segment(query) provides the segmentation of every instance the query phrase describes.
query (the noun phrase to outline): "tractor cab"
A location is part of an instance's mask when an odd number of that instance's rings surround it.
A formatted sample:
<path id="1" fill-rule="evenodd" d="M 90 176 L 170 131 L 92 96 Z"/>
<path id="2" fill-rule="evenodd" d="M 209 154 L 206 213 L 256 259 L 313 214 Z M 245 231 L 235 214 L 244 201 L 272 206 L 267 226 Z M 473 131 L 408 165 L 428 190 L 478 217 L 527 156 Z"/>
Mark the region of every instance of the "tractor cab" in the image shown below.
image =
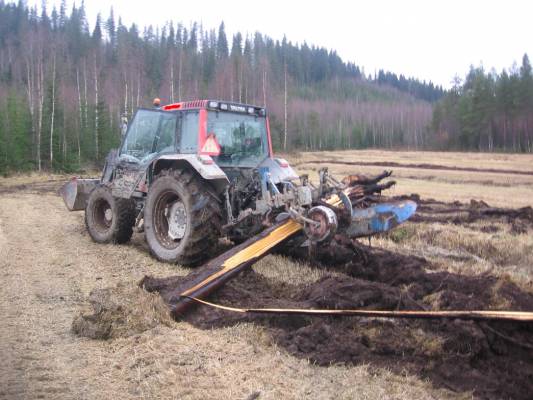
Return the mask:
<path id="1" fill-rule="evenodd" d="M 164 154 L 196 154 L 200 156 L 209 156 L 220 167 L 242 167 L 255 168 L 272 155 L 269 127 L 264 108 L 248 105 L 207 100 L 171 104 L 155 109 L 139 109 L 128 128 L 119 153 L 119 161 L 130 163 L 145 164 Z"/>

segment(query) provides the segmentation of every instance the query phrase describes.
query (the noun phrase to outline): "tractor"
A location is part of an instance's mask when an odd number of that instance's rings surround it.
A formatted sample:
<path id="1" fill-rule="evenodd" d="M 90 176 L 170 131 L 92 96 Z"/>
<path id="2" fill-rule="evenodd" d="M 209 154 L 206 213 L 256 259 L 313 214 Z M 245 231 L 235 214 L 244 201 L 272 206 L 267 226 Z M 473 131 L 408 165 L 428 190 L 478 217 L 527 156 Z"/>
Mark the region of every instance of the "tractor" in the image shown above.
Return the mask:
<path id="1" fill-rule="evenodd" d="M 217 100 L 196 100 L 170 104 L 159 107 L 138 109 L 125 131 L 120 148 L 109 152 L 100 179 L 74 178 L 65 184 L 60 191 L 68 209 L 72 211 L 84 210 L 87 231 L 94 241 L 100 243 L 124 243 L 129 241 L 135 229 L 144 233 L 151 254 L 160 261 L 195 266 L 213 256 L 220 238 L 225 237 L 236 243 L 241 243 L 279 221 L 290 218 L 301 224 L 303 229 L 296 238 L 291 238 L 290 245 L 311 249 L 325 245 L 339 234 L 351 240 L 387 231 L 408 219 L 416 211 L 416 203 L 409 200 L 387 203 L 376 199 L 381 191 L 395 183 L 379 184 L 390 172 L 371 178 L 353 174 L 339 181 L 324 168 L 319 169 L 318 182 L 312 183 L 307 175 L 298 176 L 285 159 L 274 157 L 268 118 L 264 107 Z M 337 198 L 337 205 L 327 199 Z"/>

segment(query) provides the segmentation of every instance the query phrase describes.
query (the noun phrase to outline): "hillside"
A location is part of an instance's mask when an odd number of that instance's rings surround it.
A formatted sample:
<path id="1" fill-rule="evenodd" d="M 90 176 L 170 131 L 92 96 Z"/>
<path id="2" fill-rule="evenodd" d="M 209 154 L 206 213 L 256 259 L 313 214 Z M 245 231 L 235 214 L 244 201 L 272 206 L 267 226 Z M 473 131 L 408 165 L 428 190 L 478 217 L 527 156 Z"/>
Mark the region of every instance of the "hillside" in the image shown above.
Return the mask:
<path id="1" fill-rule="evenodd" d="M 28 8 L 22 1 L 17 4 L 0 0 L 0 171 L 36 169 L 72 170 L 89 163 L 101 163 L 108 150 L 119 143 L 119 122 L 122 115 L 130 117 L 137 107 L 150 105 L 155 96 L 166 102 L 203 98 L 216 98 L 265 105 L 270 113 L 274 144 L 277 148 L 315 150 L 320 149 L 403 146 L 417 148 L 425 146 L 432 112 L 432 102 L 444 95 L 441 87 L 384 71 L 368 77 L 355 63 L 343 61 L 336 52 L 304 43 L 296 45 L 287 39 L 277 41 L 258 32 L 248 36 L 237 33 L 228 39 L 223 22 L 217 29 L 208 29 L 196 23 L 188 26 L 172 21 L 162 28 L 149 26 L 141 30 L 137 24 L 127 27 L 111 12 L 105 19 L 99 16 L 93 25 L 87 20 L 83 6 L 66 10 L 64 1 L 59 10 Z"/>

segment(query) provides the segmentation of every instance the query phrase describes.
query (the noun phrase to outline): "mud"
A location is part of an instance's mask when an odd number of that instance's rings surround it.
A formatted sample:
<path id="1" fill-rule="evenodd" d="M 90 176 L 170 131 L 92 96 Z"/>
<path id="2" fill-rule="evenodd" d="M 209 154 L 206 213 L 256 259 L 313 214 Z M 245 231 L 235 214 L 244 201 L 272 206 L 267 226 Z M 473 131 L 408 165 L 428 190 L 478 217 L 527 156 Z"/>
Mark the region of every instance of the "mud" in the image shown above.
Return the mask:
<path id="1" fill-rule="evenodd" d="M 430 381 L 434 386 L 460 392 L 471 391 L 475 398 L 500 399 L 504 398 L 529 399 L 533 390 L 533 324 L 519 323 L 461 321 L 452 319 L 434 320 L 404 320 L 361 318 L 332 318 L 273 316 L 240 314 L 197 305 L 182 319 L 199 328 L 209 330 L 249 322 L 260 325 L 275 343 L 294 356 L 322 366 L 334 364 L 365 365 L 389 369 L 399 374 L 415 374 Z M 336 238 L 332 245 L 318 250 L 312 256 L 312 266 L 334 272 L 309 285 L 290 284 L 267 278 L 251 270 L 240 275 L 208 299 L 226 305 L 247 308 L 310 308 L 396 310 L 498 310 L 533 311 L 533 294 L 524 291 L 508 280 L 489 275 L 465 276 L 439 270 L 424 258 L 399 254 Z M 140 294 L 121 290 L 94 291 L 91 297 L 93 315 L 81 315 L 74 321 L 72 329 L 78 334 L 100 339 L 109 339 L 149 330 L 159 323 L 168 324 L 168 311 L 163 304 L 174 304 L 176 289 L 189 287 L 198 277 L 198 271 L 189 275 L 158 279 L 145 277 L 141 283 L 147 290 L 160 293 L 159 302 L 153 303 L 155 294 L 150 294 L 145 303 L 148 307 L 139 307 Z M 495 208 L 481 201 L 472 201 L 468 204 L 422 200 L 416 195 L 396 198 L 417 200 L 419 213 L 415 222 L 447 222 L 468 225 L 480 220 L 492 222 L 478 229 L 498 231 L 503 221 L 516 233 L 528 232 L 533 226 L 533 210 L 529 207 L 518 209 Z M 292 252 L 290 256 L 298 258 L 310 255 L 306 252 Z"/>
<path id="2" fill-rule="evenodd" d="M 443 202 L 431 199 L 421 199 L 416 193 L 408 196 L 398 196 L 393 199 L 400 200 L 409 199 L 417 202 L 418 206 L 416 214 L 409 220 L 412 222 L 426 222 L 449 223 L 461 225 L 466 225 L 471 224 L 477 221 L 488 221 L 509 224 L 511 232 L 516 234 L 527 233 L 528 229 L 533 229 L 533 208 L 530 206 L 519 208 L 505 208 L 493 207 L 485 202 L 472 199 L 469 203 L 454 202 L 450 203 Z M 485 227 L 484 229 L 493 230 L 498 229 L 497 227 L 489 228 Z M 391 200 L 384 197 L 380 201 Z"/>
<path id="3" fill-rule="evenodd" d="M 296 163 L 292 166 L 296 167 L 301 165 L 314 164 L 320 164 L 331 165 L 335 164 L 339 165 L 362 166 L 376 166 L 390 168 L 408 168 L 432 170 L 461 171 L 467 172 L 490 173 L 496 173 L 520 175 L 533 176 L 533 171 L 527 171 L 492 168 L 474 168 L 470 167 L 448 166 L 433 164 L 419 164 L 409 163 L 387 162 L 376 162 L 354 161 L 322 160 L 314 160 L 312 161 L 308 161 Z"/>
<path id="4" fill-rule="evenodd" d="M 533 324 L 486 322 L 481 323 L 453 320 L 427 321 L 359 318 L 273 317 L 245 315 L 199 306 L 186 315 L 185 320 L 201 329 L 212 329 L 244 322 L 252 322 L 262 325 L 276 343 L 293 355 L 323 366 L 339 363 L 362 364 L 387 368 L 400 374 L 408 372 L 430 380 L 437 387 L 444 387 L 458 392 L 472 391 L 476 398 L 500 399 L 504 398 L 529 399 L 533 389 Z M 252 271 L 240 276 L 218 291 L 210 300 L 239 307 L 334 308 L 360 308 L 390 310 L 462 310 L 499 309 L 501 304 L 512 310 L 533 310 L 533 295 L 522 291 L 513 283 L 487 275 L 470 277 L 434 270 L 431 264 L 422 258 L 397 254 L 384 250 L 362 246 L 348 263 L 339 263 L 334 267 L 317 262 L 315 268 L 332 268 L 341 274 L 333 276 L 328 275 L 310 286 L 280 284 Z M 188 277 L 175 277 L 166 281 L 169 285 L 186 284 Z M 165 280 L 157 280 L 158 287 L 165 294 Z"/>

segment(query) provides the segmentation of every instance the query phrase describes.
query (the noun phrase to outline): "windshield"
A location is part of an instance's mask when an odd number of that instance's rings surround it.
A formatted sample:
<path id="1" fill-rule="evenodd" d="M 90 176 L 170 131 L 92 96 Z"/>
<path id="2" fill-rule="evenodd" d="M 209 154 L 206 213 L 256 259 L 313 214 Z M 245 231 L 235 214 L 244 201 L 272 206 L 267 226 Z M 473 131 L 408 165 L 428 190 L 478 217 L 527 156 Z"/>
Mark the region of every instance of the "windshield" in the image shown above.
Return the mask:
<path id="1" fill-rule="evenodd" d="M 207 129 L 207 135 L 214 134 L 220 147 L 220 155 L 212 157 L 218 165 L 225 166 L 244 166 L 255 167 L 268 156 L 268 147 L 266 129 L 266 121 L 264 117 L 226 112 L 217 112 L 211 111 L 208 114 Z"/>
<path id="2" fill-rule="evenodd" d="M 135 162 L 144 162 L 156 154 L 175 151 L 177 113 L 173 113 L 153 110 L 139 110 L 130 126 L 126 137 L 120 152 L 120 156 Z"/>

